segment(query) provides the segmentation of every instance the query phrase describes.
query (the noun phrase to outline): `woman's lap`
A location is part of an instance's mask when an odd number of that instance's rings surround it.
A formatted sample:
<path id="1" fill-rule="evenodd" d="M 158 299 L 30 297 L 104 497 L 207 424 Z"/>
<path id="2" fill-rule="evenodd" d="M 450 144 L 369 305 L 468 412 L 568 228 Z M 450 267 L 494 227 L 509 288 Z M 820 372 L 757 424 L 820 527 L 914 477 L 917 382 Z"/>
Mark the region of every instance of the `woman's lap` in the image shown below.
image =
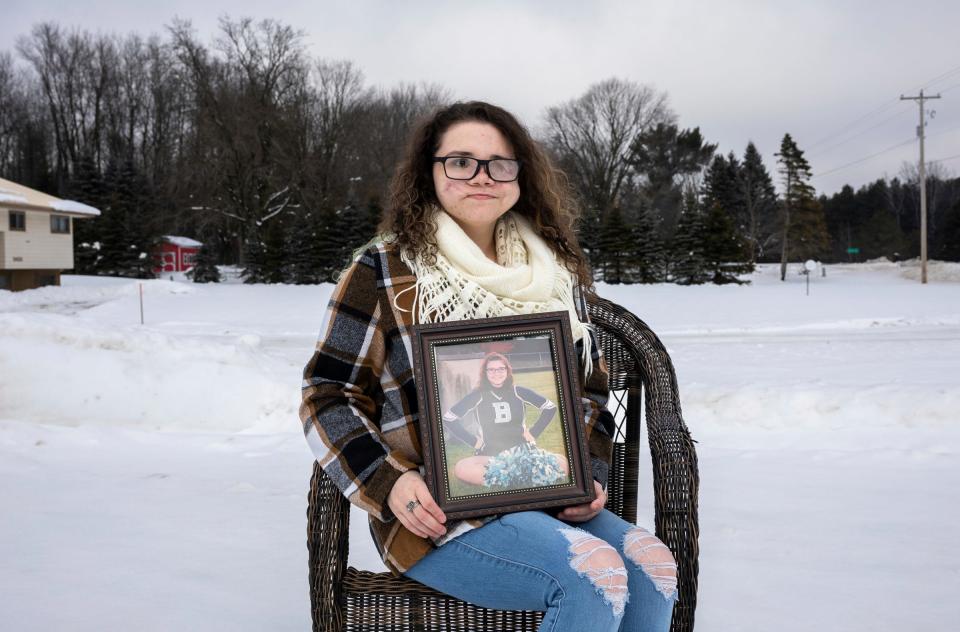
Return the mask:
<path id="1" fill-rule="evenodd" d="M 443 592 L 485 607 L 522 610 L 544 610 L 564 585 L 578 580 L 577 573 L 569 565 L 569 543 L 560 530 L 571 528 L 568 524 L 541 512 L 534 511 L 503 515 L 479 528 L 467 532 L 433 551 L 410 570 L 406 575 Z"/>
<path id="2" fill-rule="evenodd" d="M 625 621 L 651 618 L 668 623 L 673 597 L 657 593 L 638 564 L 629 562 L 623 554 L 626 533 L 639 533 L 635 526 L 604 509 L 600 514 L 585 523 L 567 523 L 540 511 L 506 514 L 445 544 L 429 554 L 408 572 L 407 576 L 447 594 L 484 607 L 513 610 L 557 610 L 561 600 L 569 604 L 564 615 L 548 612 L 548 616 L 566 620 L 574 603 L 578 610 L 591 609 L 591 617 L 610 618 L 606 626 L 613 630 L 624 613 L 624 602 L 628 598 L 625 580 L 614 575 L 624 574 L 629 578 L 629 593 L 633 612 L 627 612 Z M 595 629 L 603 629 L 601 622 L 595 620 Z M 643 608 L 646 612 L 640 615 L 636 608 Z M 660 629 L 661 624 L 646 629 Z M 596 551 L 602 554 L 589 559 Z"/>

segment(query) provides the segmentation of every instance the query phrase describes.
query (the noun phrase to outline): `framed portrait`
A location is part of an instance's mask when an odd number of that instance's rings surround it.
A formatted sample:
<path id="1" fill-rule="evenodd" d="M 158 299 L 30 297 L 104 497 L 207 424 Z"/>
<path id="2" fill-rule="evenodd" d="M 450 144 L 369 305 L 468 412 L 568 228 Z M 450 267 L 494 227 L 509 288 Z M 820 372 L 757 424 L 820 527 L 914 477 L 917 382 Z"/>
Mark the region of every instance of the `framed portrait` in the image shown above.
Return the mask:
<path id="1" fill-rule="evenodd" d="M 441 509 L 452 519 L 540 508 L 556 507 L 591 502 L 595 496 L 584 433 L 577 362 L 567 312 L 548 313 L 415 325 L 413 357 L 419 407 L 426 482 Z"/>

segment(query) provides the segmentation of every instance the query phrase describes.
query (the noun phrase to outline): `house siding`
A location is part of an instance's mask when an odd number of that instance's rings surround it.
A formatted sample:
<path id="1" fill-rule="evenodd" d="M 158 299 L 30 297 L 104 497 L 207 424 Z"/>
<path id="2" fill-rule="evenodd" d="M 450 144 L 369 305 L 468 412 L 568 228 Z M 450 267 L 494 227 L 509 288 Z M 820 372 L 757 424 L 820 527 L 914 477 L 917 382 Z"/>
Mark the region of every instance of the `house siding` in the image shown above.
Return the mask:
<path id="1" fill-rule="evenodd" d="M 9 231 L 9 209 L 0 209 L 0 229 L 4 234 L 2 253 L 0 267 L 10 270 L 60 270 L 73 268 L 73 222 L 71 217 L 71 234 L 55 234 L 50 231 L 50 212 L 25 211 L 25 231 Z"/>

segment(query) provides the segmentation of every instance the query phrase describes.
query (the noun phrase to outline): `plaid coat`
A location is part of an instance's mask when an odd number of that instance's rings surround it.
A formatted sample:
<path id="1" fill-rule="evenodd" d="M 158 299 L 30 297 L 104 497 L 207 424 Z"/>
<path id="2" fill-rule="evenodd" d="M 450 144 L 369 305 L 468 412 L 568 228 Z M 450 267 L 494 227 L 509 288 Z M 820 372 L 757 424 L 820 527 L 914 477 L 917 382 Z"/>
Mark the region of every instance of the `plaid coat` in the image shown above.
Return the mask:
<path id="1" fill-rule="evenodd" d="M 304 370 L 300 416 L 307 441 L 321 467 L 351 502 L 368 512 L 371 532 L 385 564 L 396 574 L 404 573 L 436 545 L 411 533 L 394 516 L 386 501 L 393 485 L 401 474 L 424 464 L 418 429 L 418 405 L 412 366 L 412 291 L 397 295 L 414 285 L 416 278 L 392 244 L 379 241 L 367 248 L 342 275 L 330 299 L 316 349 Z M 583 416 L 594 478 L 605 486 L 612 452 L 613 417 L 605 407 L 608 395 L 606 366 L 599 354 L 599 345 L 593 344 L 592 373 L 585 383 L 581 366 Z M 480 526 L 484 519 L 447 522 L 448 533 Z M 586 318 L 586 304 L 578 292 L 577 301 L 582 318 Z"/>

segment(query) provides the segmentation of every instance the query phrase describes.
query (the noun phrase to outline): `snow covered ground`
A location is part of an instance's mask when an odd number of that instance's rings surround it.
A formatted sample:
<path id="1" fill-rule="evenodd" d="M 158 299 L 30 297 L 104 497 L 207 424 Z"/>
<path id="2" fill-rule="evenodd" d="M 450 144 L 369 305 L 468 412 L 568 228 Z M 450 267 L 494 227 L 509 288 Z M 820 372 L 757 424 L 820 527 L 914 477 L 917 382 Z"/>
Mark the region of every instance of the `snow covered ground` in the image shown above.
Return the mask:
<path id="1" fill-rule="evenodd" d="M 331 286 L 194 285 L 178 279 L 143 282 L 145 325 L 140 325 L 137 281 L 64 276 L 63 287 L 0 294 L 0 584 L 3 629 L 20 630 L 296 630 L 309 629 L 304 513 L 311 458 L 298 426 L 299 374 L 310 354 Z M 701 470 L 701 566 L 697 630 L 955 630 L 959 617 L 960 553 L 956 544 L 960 479 L 960 265 L 934 264 L 928 286 L 918 284 L 916 264 L 877 263 L 828 267 L 827 276 L 811 278 L 809 297 L 796 270 L 781 284 L 774 267 L 764 267 L 743 287 L 601 286 L 600 293 L 633 310 L 661 335 L 677 366 L 685 419 L 696 439 Z M 381 570 L 361 515 L 353 514 L 351 564 Z M 643 484 L 644 525 L 653 524 L 649 482 Z"/>

